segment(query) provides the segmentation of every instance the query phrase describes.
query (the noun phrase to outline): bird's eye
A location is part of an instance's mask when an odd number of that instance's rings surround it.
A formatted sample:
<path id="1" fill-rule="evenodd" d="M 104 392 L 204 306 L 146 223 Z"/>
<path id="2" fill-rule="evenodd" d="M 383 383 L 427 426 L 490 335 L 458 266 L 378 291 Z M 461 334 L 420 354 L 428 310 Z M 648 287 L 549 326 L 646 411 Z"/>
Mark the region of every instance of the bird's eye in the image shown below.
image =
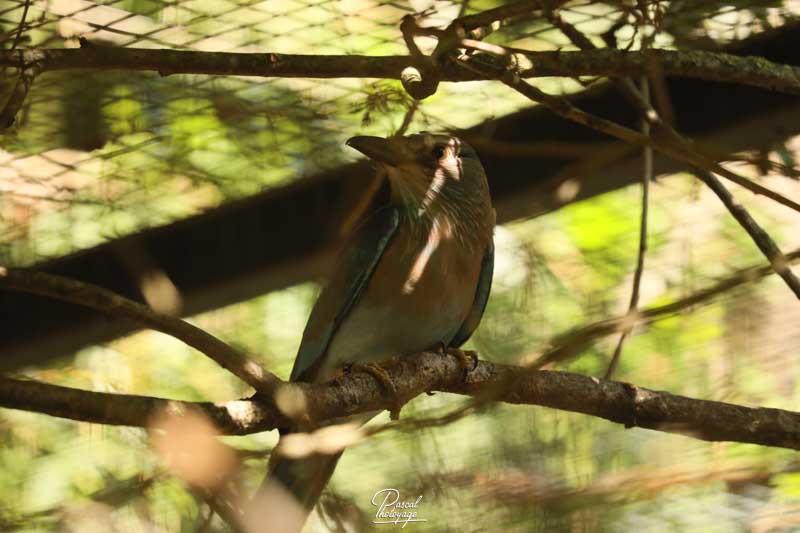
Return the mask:
<path id="1" fill-rule="evenodd" d="M 436 160 L 440 159 L 444 156 L 446 151 L 444 147 L 442 146 L 435 146 L 432 150 L 431 154 Z"/>

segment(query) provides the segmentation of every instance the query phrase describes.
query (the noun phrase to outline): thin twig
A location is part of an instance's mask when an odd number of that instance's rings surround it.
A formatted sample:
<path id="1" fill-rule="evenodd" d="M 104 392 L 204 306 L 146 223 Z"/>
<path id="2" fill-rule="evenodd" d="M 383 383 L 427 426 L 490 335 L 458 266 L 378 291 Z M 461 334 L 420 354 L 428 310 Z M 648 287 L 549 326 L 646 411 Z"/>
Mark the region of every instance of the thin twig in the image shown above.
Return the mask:
<path id="1" fill-rule="evenodd" d="M 547 19 L 566 36 L 567 36 L 574 45 L 584 52 L 593 52 L 598 50 L 597 46 L 582 32 L 573 25 L 562 18 L 559 12 L 555 11 L 547 11 Z M 629 77 L 622 77 L 613 75 L 609 78 L 620 90 L 624 97 L 629 100 L 637 109 L 642 115 L 647 111 L 639 106 L 640 100 L 635 94 L 637 91 L 635 86 Z M 645 116 L 642 120 L 646 120 Z"/>
<path id="2" fill-rule="evenodd" d="M 468 31 L 491 25 L 496 22 L 501 22 L 510 20 L 514 20 L 520 17 L 528 15 L 537 10 L 541 10 L 545 8 L 554 9 L 567 2 L 564 0 L 523 0 L 521 1 L 500 6 L 489 10 L 459 18 L 455 22 Z"/>
<path id="3" fill-rule="evenodd" d="M 32 84 L 39 71 L 38 65 L 31 65 L 20 68 L 18 80 L 2 110 L 0 110 L 0 129 L 5 129 L 10 127 L 14 122 L 17 114 L 21 108 L 26 98 Z M 30 0 L 26 0 L 14 40 L 9 50 L 13 51 L 19 43 L 24 29 L 27 16 L 30 5 Z"/>
<path id="4" fill-rule="evenodd" d="M 669 95 L 663 67 L 657 53 L 653 53 L 652 49 L 643 51 L 646 74 L 650 82 L 655 99 L 658 115 L 665 124 L 670 127 L 675 124 L 675 116 Z"/>
<path id="5" fill-rule="evenodd" d="M 769 261 L 775 272 L 782 278 L 798 299 L 800 299 L 800 280 L 794 274 L 789 266 L 789 262 L 772 238 L 758 224 L 749 213 L 744 206 L 737 202 L 728 189 L 711 173 L 700 169 L 695 169 L 695 175 L 705 183 L 720 199 L 731 214 L 748 234 Z"/>
<path id="6" fill-rule="evenodd" d="M 25 27 L 26 20 L 28 12 L 30 5 L 30 0 L 25 0 L 25 3 L 15 38 L 9 50 L 14 50 L 18 45 Z"/>
<path id="7" fill-rule="evenodd" d="M 459 9 L 459 13 L 457 17 L 459 19 L 463 18 L 465 16 L 466 12 L 469 8 L 469 0 L 461 0 L 461 4 Z"/>
<path id="8" fill-rule="evenodd" d="M 585 34 L 580 31 L 573 25 L 564 20 L 561 16 L 559 12 L 549 9 L 546 12 L 546 16 L 548 20 L 552 25 L 560 30 L 564 35 L 568 37 L 573 44 L 582 50 L 596 50 L 597 48 Z"/>
<path id="9" fill-rule="evenodd" d="M 611 78 L 626 97 L 659 134 L 656 138 L 638 133 L 633 130 L 599 117 L 583 112 L 565 99 L 550 95 L 523 81 L 521 73 L 504 70 L 495 72 L 494 77 L 534 101 L 543 104 L 562 117 L 633 144 L 652 147 L 664 154 L 687 163 L 719 174 L 756 194 L 763 195 L 800 213 L 800 204 L 755 182 L 747 179 L 719 165 L 715 159 L 703 153 L 688 140 L 679 135 L 669 124 L 664 122 L 650 105 L 649 100 L 645 101 L 630 79 L 617 77 L 611 73 Z M 551 11 L 549 15 L 553 24 L 560 28 L 584 53 L 598 52 L 594 44 L 572 25 L 563 20 L 555 13 Z M 643 75 L 647 75 L 647 69 L 652 67 L 656 51 L 648 49 L 641 53 L 643 64 Z M 459 60 L 461 66 L 477 74 L 490 75 L 491 71 Z M 526 53 L 526 51 L 507 47 L 497 47 L 509 52 Z M 794 77 L 800 80 L 800 68 Z"/>
<path id="10" fill-rule="evenodd" d="M 8 128 L 13 124 L 18 113 L 22 107 L 29 91 L 35 79 L 38 75 L 40 71 L 40 67 L 34 64 L 21 69 L 16 83 L 4 107 L 0 112 L 0 129 L 4 129 Z"/>
<path id="11" fill-rule="evenodd" d="M 679 161 L 717 173 L 756 194 L 763 195 L 800 213 L 800 204 L 784 196 L 723 167 L 712 158 L 702 153 L 689 141 L 681 137 L 660 123 L 655 135 L 648 137 L 634 130 L 598 116 L 587 113 L 579 109 L 566 99 L 548 94 L 524 81 L 512 71 L 495 73 L 495 78 L 532 100 L 546 106 L 557 114 L 567 119 L 630 143 L 641 146 L 650 145 L 656 150 Z"/>
<path id="12" fill-rule="evenodd" d="M 629 317 L 627 314 L 586 325 L 555 336 L 545 345 L 552 347 L 539 356 L 528 367 L 537 369 L 563 362 L 587 349 L 596 339 L 622 331 L 631 320 L 644 324 L 650 323 L 663 317 L 671 316 L 686 310 L 709 302 L 714 298 L 737 287 L 760 280 L 775 272 L 771 264 L 745 268 L 715 283 L 668 304 L 641 309 L 635 317 Z M 786 254 L 787 263 L 791 264 L 800 260 L 800 248 Z"/>
<path id="13" fill-rule="evenodd" d="M 628 317 L 634 317 L 637 312 L 640 293 L 641 280 L 643 275 L 645 258 L 647 247 L 648 219 L 649 191 L 653 173 L 653 154 L 652 147 L 648 145 L 643 148 L 643 162 L 641 212 L 639 244 L 636 269 L 634 275 L 631 296 L 627 313 Z M 625 340 L 632 331 L 632 320 L 629 324 L 621 333 L 605 375 L 603 379 L 611 379 L 618 365 Z M 649 106 L 649 83 L 645 76 L 641 81 L 641 93 L 645 101 Z M 642 134 L 650 136 L 650 122 L 643 116 L 642 121 Z"/>
<path id="14" fill-rule="evenodd" d="M 394 134 L 396 136 L 400 136 L 404 135 L 410 126 L 413 120 L 415 114 L 419 107 L 420 103 L 418 100 L 412 100 L 410 105 L 405 114 L 402 122 L 400 126 Z"/>
<path id="15" fill-rule="evenodd" d="M 644 271 L 644 264 L 647 247 L 649 196 L 650 183 L 653 177 L 653 155 L 652 146 L 648 144 L 643 149 L 643 160 L 641 214 L 639 244 L 636 267 L 633 279 L 631 295 L 627 312 L 628 321 L 625 328 L 621 333 L 604 377 L 606 379 L 611 379 L 615 372 L 619 363 L 625 341 L 632 332 L 639 301 L 641 281 Z M 652 107 L 648 78 L 644 75 L 640 81 L 641 87 L 638 91 L 631 79 L 613 78 L 628 99 L 632 100 L 639 109 L 641 117 L 641 131 L 644 136 L 650 138 L 651 123 L 656 123 L 661 120 Z M 650 20 L 646 6 L 639 2 L 641 17 L 640 23 L 645 23 Z M 642 47 L 644 52 L 650 49 L 654 37 L 648 38 L 642 37 Z"/>
<path id="16" fill-rule="evenodd" d="M 282 382 L 279 378 L 239 351 L 211 334 L 179 318 L 157 312 L 142 304 L 97 286 L 71 279 L 45 273 L 18 269 L 7 269 L 0 266 L 0 288 L 13 290 L 46 296 L 91 308 L 112 316 L 130 320 L 143 326 L 157 330 L 179 339 L 207 356 L 251 386 L 267 398 L 271 398 L 275 387 Z"/>

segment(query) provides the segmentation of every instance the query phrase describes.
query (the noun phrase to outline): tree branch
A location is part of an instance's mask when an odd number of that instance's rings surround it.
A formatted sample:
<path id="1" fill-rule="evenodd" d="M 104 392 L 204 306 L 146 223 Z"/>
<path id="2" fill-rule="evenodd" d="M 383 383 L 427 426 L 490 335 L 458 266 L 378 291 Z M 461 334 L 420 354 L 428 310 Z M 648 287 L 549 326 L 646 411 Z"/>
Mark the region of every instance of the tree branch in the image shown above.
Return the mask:
<path id="1" fill-rule="evenodd" d="M 456 358 L 435 353 L 421 353 L 406 357 L 394 364 L 385 367 L 397 391 L 398 398 L 405 402 L 424 392 L 433 390 L 475 396 L 513 384 L 500 393 L 497 399 L 506 403 L 536 405 L 591 415 L 630 427 L 639 427 L 680 434 L 707 441 L 734 441 L 800 450 L 800 413 L 768 408 L 753 408 L 721 402 L 702 400 L 641 388 L 634 385 L 557 371 L 534 371 L 524 368 L 481 361 L 464 381 L 462 366 Z M 165 408 L 180 413 L 187 409 L 201 409 L 227 434 L 242 434 L 258 432 L 285 426 L 288 420 L 274 408 L 254 400 L 240 400 L 218 404 L 181 402 L 148 397 L 91 392 L 11 378 L 0 378 L 0 405 L 79 420 L 121 425 L 146 426 L 150 417 L 156 410 Z M 386 397 L 384 387 L 369 374 L 353 373 L 321 385 L 294 384 L 286 385 L 302 392 L 307 414 L 314 420 L 320 421 L 371 411 L 391 408 L 396 400 Z"/>
<path id="2" fill-rule="evenodd" d="M 738 203 L 725 186 L 712 174 L 703 170 L 696 170 L 695 174 L 701 180 L 716 194 L 731 214 L 748 234 L 761 251 L 766 257 L 777 274 L 782 278 L 798 299 L 800 299 L 800 281 L 791 270 L 788 259 L 769 235 L 753 218 L 743 205 Z"/>
<path id="3" fill-rule="evenodd" d="M 17 82 L 12 90 L 6 103 L 0 112 L 0 129 L 5 129 L 10 127 L 14 122 L 17 114 L 21 108 L 34 81 L 40 71 L 39 67 L 34 64 L 21 69 L 18 78 Z"/>
<path id="4" fill-rule="evenodd" d="M 272 398 L 272 393 L 281 380 L 256 362 L 223 341 L 179 318 L 157 312 L 144 305 L 100 287 L 79 281 L 45 273 L 18 269 L 7 269 L 0 266 L 0 288 L 32 293 L 88 307 L 118 318 L 127 319 L 146 327 L 165 333 L 183 341 L 215 361 L 221 366 L 238 377 L 268 398 Z"/>
<path id="5" fill-rule="evenodd" d="M 596 339 L 622 331 L 634 321 L 638 323 L 650 323 L 662 317 L 672 315 L 709 301 L 713 298 L 742 285 L 760 280 L 776 272 L 771 264 L 761 266 L 745 268 L 707 287 L 668 304 L 640 309 L 633 318 L 627 314 L 597 322 L 571 330 L 555 337 L 547 345 L 553 346 L 526 367 L 537 369 L 566 360 L 585 350 Z M 800 250 L 797 249 L 785 254 L 788 265 L 800 260 Z"/>
<path id="6" fill-rule="evenodd" d="M 412 56 L 315 55 L 269 54 L 187 51 L 183 50 L 122 48 L 91 45 L 78 49 L 0 50 L 0 66 L 23 68 L 38 64 L 43 71 L 78 69 L 110 70 L 116 69 L 158 72 L 163 75 L 180 74 L 236 75 L 241 76 L 322 78 L 368 78 L 401 79 L 402 70 L 415 63 Z M 774 63 L 760 57 L 743 57 L 718 52 L 652 50 L 646 53 L 659 62 L 663 74 L 743 84 L 796 95 L 800 93 L 800 67 Z M 519 72 L 522 78 L 557 76 L 572 77 L 586 76 L 635 77 L 647 75 L 648 59 L 644 53 L 603 49 L 582 51 L 531 51 L 505 47 L 506 52 L 524 54 L 534 65 Z M 457 63 L 446 61 L 441 74 L 442 81 L 468 81 L 497 79 L 494 74 L 477 72 Z"/>
<path id="7" fill-rule="evenodd" d="M 224 434 L 239 435 L 272 429 L 287 424 L 287 419 L 274 410 L 265 409 L 262 404 L 247 400 L 237 400 L 214 404 L 206 402 L 191 402 L 146 396 L 97 392 L 78 389 L 29 380 L 17 379 L 0 375 L 0 406 L 45 414 L 53 416 L 92 423 L 138 427 L 147 427 L 153 416 L 164 412 L 179 414 L 199 410 L 215 423 Z"/>
<path id="8" fill-rule="evenodd" d="M 654 135 L 646 136 L 636 131 L 601 117 L 587 113 L 579 109 L 566 99 L 548 94 L 521 79 L 516 73 L 509 71 L 495 71 L 494 76 L 506 85 L 535 102 L 542 104 L 561 117 L 632 144 L 642 146 L 650 146 L 655 150 L 678 161 L 718 174 L 752 192 L 766 197 L 795 211 L 800 212 L 800 204 L 793 200 L 739 175 L 723 167 L 711 156 L 702 152 L 688 140 L 678 135 L 662 123 L 654 123 Z M 483 74 L 489 74 L 488 70 L 482 69 Z"/>
<path id="9" fill-rule="evenodd" d="M 732 195 L 714 175 L 704 169 L 697 169 L 695 173 L 720 199 L 733 216 L 748 233 L 770 262 L 776 273 L 780 275 L 796 296 L 800 299 L 800 280 L 792 273 L 787 260 L 773 240 L 755 221 L 746 209 L 735 201 Z M 643 75 L 641 90 L 637 89 L 628 79 L 612 78 L 638 109 L 642 117 L 642 135 L 649 138 L 651 125 L 662 130 L 662 137 L 670 148 L 675 148 L 687 155 L 702 158 L 701 154 L 693 154 L 688 142 L 657 114 L 651 105 L 648 78 Z M 652 171 L 652 142 L 645 147 L 645 171 L 643 181 L 643 203 L 639 254 L 628 315 L 632 316 L 637 306 L 647 235 L 647 197 L 648 185 Z M 568 36 L 575 45 L 584 50 L 595 50 L 591 41 L 573 26 L 562 20 L 558 14 L 548 12 L 548 17 L 552 23 Z M 624 342 L 632 327 L 632 322 L 622 332 L 605 376 L 606 379 L 610 379 L 617 365 Z M 652 62 L 655 57 L 646 54 L 650 49 L 646 39 L 643 43 L 646 58 Z M 647 10 L 643 9 L 642 21 L 650 20 Z M 718 165 L 710 161 L 712 167 Z"/>
<path id="10" fill-rule="evenodd" d="M 643 151 L 643 170 L 642 177 L 640 227 L 637 261 L 632 283 L 632 287 L 627 314 L 628 317 L 635 317 L 639 303 L 641 281 L 644 273 L 645 259 L 647 250 L 648 228 L 649 193 L 653 172 L 653 154 L 651 146 L 644 146 Z M 604 377 L 606 379 L 612 378 L 620 360 L 625 341 L 632 331 L 634 321 L 630 320 L 628 325 L 621 333 Z M 649 105 L 650 93 L 649 84 L 646 77 L 642 77 L 641 95 L 645 98 L 645 103 Z M 642 124 L 641 128 L 642 134 L 646 136 L 650 136 L 650 124 L 646 117 L 642 117 Z"/>
<path id="11" fill-rule="evenodd" d="M 565 0 L 523 0 L 518 2 L 504 5 L 495 8 L 471 15 L 465 16 L 458 19 L 454 22 L 459 24 L 463 29 L 469 31 L 478 29 L 482 27 L 491 25 L 497 21 L 512 20 L 529 14 L 536 10 L 549 9 L 553 9 L 565 3 Z"/>
<path id="12" fill-rule="evenodd" d="M 760 57 L 745 57 L 724 53 L 697 50 L 689 51 L 683 50 L 679 51 L 655 49 L 649 49 L 645 52 L 604 49 L 576 52 L 533 52 L 509 47 L 510 52 L 523 54 L 531 60 L 533 68 L 521 71 L 522 77 L 546 76 L 571 76 L 634 77 L 648 75 L 648 61 L 657 61 L 664 74 L 668 75 L 743 84 L 795 95 L 800 94 L 800 67 L 774 63 Z"/>
<path id="13" fill-rule="evenodd" d="M 26 25 L 26 21 L 31 2 L 30 0 L 25 0 L 24 6 L 20 21 L 18 25 L 17 32 L 13 42 L 10 49 L 15 49 L 19 43 Z"/>
<path id="14" fill-rule="evenodd" d="M 200 409 L 226 434 L 247 434 L 287 426 L 290 420 L 278 411 L 251 400 L 238 400 L 221 403 L 188 402 L 143 396 L 94 392 L 0 376 L 0 406 L 48 414 L 71 419 L 112 425 L 145 426 L 152 415 L 164 409 L 179 413 L 191 409 Z M 528 372 L 573 356 L 584 350 L 596 339 L 622 330 L 630 317 L 621 316 L 585 326 L 555 337 L 549 344 L 554 346 L 530 365 L 518 370 Z M 764 278 L 774 272 L 771 265 L 742 269 L 729 277 L 672 303 L 641 310 L 636 317 L 639 321 L 647 323 L 703 303 L 728 290 Z M 330 401 L 332 405 L 349 404 L 348 412 L 354 412 L 352 405 L 353 397 L 338 399 L 339 386 L 325 385 L 327 391 L 317 403 Z M 379 409 L 389 405 L 382 396 L 382 389 L 372 390 L 366 410 L 373 408 Z M 430 377 L 414 390 L 405 389 L 401 397 L 406 400 L 421 392 L 436 388 Z M 786 254 L 788 262 L 800 260 L 800 249 Z M 336 410 L 321 408 L 317 416 L 323 418 Z M 7 270 L 4 277 L 0 274 L 0 286 L 9 279 Z M 359 374 L 342 378 L 346 380 L 363 379 Z M 110 292 L 100 288 L 102 298 Z M 458 392 L 452 389 L 443 388 L 440 390 Z M 296 384 L 301 390 L 306 385 Z M 496 385 L 489 384 L 487 391 Z"/>

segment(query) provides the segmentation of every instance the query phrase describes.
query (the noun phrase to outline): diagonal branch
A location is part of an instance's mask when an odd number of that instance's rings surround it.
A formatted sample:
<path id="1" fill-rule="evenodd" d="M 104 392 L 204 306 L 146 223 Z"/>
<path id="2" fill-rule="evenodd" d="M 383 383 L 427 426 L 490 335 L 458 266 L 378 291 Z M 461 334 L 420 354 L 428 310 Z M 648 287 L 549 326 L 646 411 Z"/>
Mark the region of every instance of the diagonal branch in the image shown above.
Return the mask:
<path id="1" fill-rule="evenodd" d="M 719 198 L 738 223 L 744 228 L 761 251 L 766 257 L 777 274 L 782 278 L 798 299 L 800 299 L 800 280 L 795 276 L 790 267 L 787 258 L 781 251 L 772 238 L 758 224 L 744 207 L 738 203 L 728 189 L 712 174 L 703 170 L 696 170 L 695 173 Z"/>
<path id="2" fill-rule="evenodd" d="M 653 322 L 660 318 L 673 315 L 708 302 L 712 299 L 733 289 L 762 279 L 776 272 L 771 264 L 761 266 L 745 268 L 705 288 L 701 289 L 673 302 L 667 304 L 641 309 L 633 318 L 627 314 L 597 322 L 571 330 L 556 336 L 547 345 L 552 347 L 537 357 L 528 367 L 537 369 L 565 361 L 584 351 L 596 340 L 602 337 L 623 331 L 633 321 L 645 324 Z M 787 265 L 800 261 L 800 248 L 786 254 Z"/>
<path id="3" fill-rule="evenodd" d="M 18 113 L 22 107 L 29 91 L 35 79 L 40 72 L 40 68 L 34 64 L 21 69 L 17 81 L 0 113 L 0 129 L 4 129 L 9 128 L 13 124 Z"/>
<path id="4" fill-rule="evenodd" d="M 24 30 L 26 25 L 26 21 L 31 2 L 30 0 L 25 0 L 23 11 L 18 26 L 16 35 L 12 44 L 10 48 L 11 50 L 15 49 L 20 42 Z"/>
<path id="5" fill-rule="evenodd" d="M 241 352 L 214 336 L 179 318 L 157 312 L 144 305 L 97 286 L 71 279 L 45 273 L 19 269 L 7 269 L 0 266 L 0 288 L 36 294 L 88 307 L 115 317 L 127 319 L 141 325 L 167 334 L 179 339 L 204 354 L 269 398 L 281 380 Z"/>
<path id="6" fill-rule="evenodd" d="M 511 88 L 530 99 L 543 105 L 564 118 L 632 144 L 642 146 L 651 146 L 654 150 L 682 162 L 716 173 L 756 194 L 762 195 L 795 211 L 800 212 L 800 204 L 795 201 L 735 173 L 723 167 L 713 158 L 699 151 L 698 147 L 661 124 L 656 124 L 654 135 L 648 136 L 604 118 L 587 113 L 579 109 L 566 99 L 548 94 L 521 79 L 516 73 L 509 71 L 495 72 L 495 77 Z"/>
<path id="7" fill-rule="evenodd" d="M 717 195 L 729 211 L 751 237 L 770 262 L 773 268 L 783 279 L 796 296 L 800 299 L 800 281 L 792 272 L 785 257 L 770 236 L 761 228 L 744 207 L 737 203 L 731 194 L 707 168 L 725 169 L 713 161 L 708 161 L 708 166 L 696 170 L 695 174 Z M 642 135 L 650 139 L 650 125 L 659 129 L 669 148 L 676 148 L 690 156 L 703 157 L 700 153 L 694 152 L 688 142 L 675 131 L 669 124 L 665 123 L 651 105 L 646 77 L 643 77 L 643 86 L 641 92 L 630 81 L 612 78 L 621 87 L 622 91 L 638 108 L 642 116 Z M 632 315 L 636 309 L 646 243 L 647 195 L 649 176 L 652 172 L 652 145 L 652 140 L 645 148 L 645 169 L 649 167 L 650 173 L 646 171 L 643 186 L 643 205 L 639 255 L 628 315 Z M 576 45 L 583 49 L 594 49 L 594 45 L 581 33 L 571 25 L 561 20 L 559 15 L 550 13 L 549 17 L 552 23 L 568 36 Z M 631 330 L 630 325 L 623 330 L 605 376 L 609 380 L 616 368 L 624 342 Z M 740 177 L 736 176 L 732 181 L 738 182 Z"/>
<path id="8" fill-rule="evenodd" d="M 386 368 L 400 399 L 405 402 L 427 391 L 436 390 L 475 397 L 505 387 L 496 400 L 514 404 L 537 405 L 590 415 L 625 425 L 681 434 L 707 441 L 734 441 L 800 450 L 800 413 L 776 409 L 753 408 L 721 402 L 695 399 L 642 388 L 630 384 L 603 380 L 567 372 L 542 371 L 481 361 L 464 381 L 463 368 L 457 358 L 424 352 L 404 358 Z M 223 433 L 242 434 L 258 432 L 284 426 L 287 421 L 275 408 L 251 399 L 217 404 L 182 402 L 147 397 L 91 392 L 8 378 L 0 378 L 0 405 L 74 419 L 122 425 L 145 426 L 155 410 L 167 407 L 178 413 L 183 409 L 201 409 L 217 423 Z M 386 397 L 384 387 L 369 374 L 353 373 L 321 385 L 289 384 L 300 391 L 307 407 L 306 412 L 313 420 L 320 421 L 376 410 L 388 409 L 395 405 L 395 399 Z"/>
<path id="9" fill-rule="evenodd" d="M 707 170 L 709 167 L 724 170 L 728 170 L 713 161 L 708 161 L 708 166 L 696 170 L 695 174 L 717 195 L 729 211 L 751 237 L 770 262 L 773 268 L 783 279 L 796 296 L 800 299 L 800 281 L 792 272 L 785 257 L 770 236 L 761 228 L 744 207 L 737 203 L 731 194 L 717 178 Z M 650 104 L 649 91 L 647 77 L 643 77 L 643 86 L 641 92 L 630 81 L 612 78 L 621 87 L 622 91 L 638 108 L 642 117 L 642 134 L 650 139 L 650 125 L 659 129 L 669 148 L 675 148 L 701 160 L 702 155 L 694 151 L 687 141 L 676 132 L 669 124 L 664 122 Z M 643 184 L 643 204 L 639 255 L 628 315 L 632 315 L 636 309 L 642 272 L 644 253 L 646 246 L 647 193 L 652 165 L 652 141 L 645 148 L 645 176 Z M 576 45 L 583 49 L 594 49 L 594 45 L 574 27 L 563 21 L 555 14 L 550 14 L 551 22 L 569 37 Z M 631 324 L 622 331 L 622 333 L 605 376 L 609 380 L 616 368 L 624 342 L 631 330 Z M 728 177 L 738 184 L 740 178 L 729 173 Z M 652 60 L 653 56 L 646 56 Z"/>
<path id="10" fill-rule="evenodd" d="M 534 11 L 546 9 L 553 9 L 565 3 L 565 0 L 524 0 L 504 5 L 478 13 L 462 17 L 454 21 L 467 31 L 474 30 L 487 26 L 499 21 L 513 20 L 530 15 Z"/>

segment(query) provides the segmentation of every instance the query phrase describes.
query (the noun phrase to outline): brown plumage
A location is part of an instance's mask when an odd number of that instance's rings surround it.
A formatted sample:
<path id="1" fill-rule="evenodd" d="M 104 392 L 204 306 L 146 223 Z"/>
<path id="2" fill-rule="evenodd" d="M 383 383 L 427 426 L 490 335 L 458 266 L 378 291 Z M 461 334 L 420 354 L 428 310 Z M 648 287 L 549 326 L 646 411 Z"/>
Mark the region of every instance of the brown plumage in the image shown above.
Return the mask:
<path id="1" fill-rule="evenodd" d="M 389 179 L 392 192 L 392 205 L 379 211 L 364 223 L 344 252 L 337 267 L 312 310 L 292 373 L 292 380 L 312 382 L 327 381 L 345 364 L 374 362 L 436 348 L 441 345 L 456 347 L 465 342 L 479 322 L 490 289 L 493 260 L 492 232 L 495 221 L 485 174 L 474 150 L 454 136 L 423 134 L 387 139 L 371 137 L 355 137 L 347 143 L 381 164 Z M 318 455 L 297 460 L 275 457 L 266 484 L 275 483 L 289 491 L 305 509 L 311 509 L 331 475 L 340 454 L 326 456 Z M 364 422 L 371 414 L 358 418 Z"/>

